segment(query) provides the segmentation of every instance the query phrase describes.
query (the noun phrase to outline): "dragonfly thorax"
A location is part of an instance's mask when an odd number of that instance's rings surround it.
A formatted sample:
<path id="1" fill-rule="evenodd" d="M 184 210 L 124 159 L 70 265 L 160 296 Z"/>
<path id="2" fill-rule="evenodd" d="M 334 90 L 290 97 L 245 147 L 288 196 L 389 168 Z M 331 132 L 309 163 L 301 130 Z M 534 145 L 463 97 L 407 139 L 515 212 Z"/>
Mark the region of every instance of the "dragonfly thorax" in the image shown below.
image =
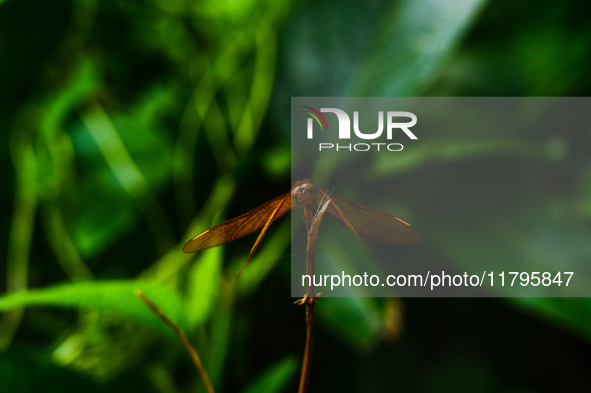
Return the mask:
<path id="1" fill-rule="evenodd" d="M 304 206 L 308 206 L 312 204 L 315 200 L 317 195 L 317 191 L 315 186 L 309 183 L 304 183 L 295 187 L 291 194 L 291 199 L 293 204 L 300 207 Z"/>

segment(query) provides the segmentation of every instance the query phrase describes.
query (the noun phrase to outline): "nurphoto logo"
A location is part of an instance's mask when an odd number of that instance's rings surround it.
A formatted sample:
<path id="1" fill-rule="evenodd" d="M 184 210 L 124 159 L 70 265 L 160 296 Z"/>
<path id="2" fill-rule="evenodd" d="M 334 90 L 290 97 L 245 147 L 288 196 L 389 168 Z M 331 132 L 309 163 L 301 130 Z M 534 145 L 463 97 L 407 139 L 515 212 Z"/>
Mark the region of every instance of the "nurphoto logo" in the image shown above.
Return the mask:
<path id="1" fill-rule="evenodd" d="M 338 124 L 338 138 L 346 140 L 351 138 L 351 121 L 349 115 L 343 110 L 336 108 L 320 108 L 320 111 L 308 106 L 303 107 L 309 110 L 304 112 L 311 116 L 307 118 L 307 139 L 313 139 L 314 133 L 314 124 L 316 123 L 320 129 L 328 131 L 328 124 L 322 113 L 332 113 L 337 116 Z M 388 141 L 392 140 L 395 130 L 401 130 L 412 140 L 418 139 L 410 129 L 417 123 L 417 119 L 416 115 L 410 112 L 400 111 L 387 111 L 386 118 L 386 137 Z M 374 149 L 380 150 L 380 147 L 385 145 L 386 149 L 390 151 L 401 151 L 404 146 L 400 143 L 365 143 L 347 144 L 319 143 L 319 151 L 334 149 L 337 151 L 342 150 L 368 151 Z M 359 127 L 359 111 L 353 111 L 353 130 L 356 137 L 365 140 L 373 140 L 379 138 L 382 134 L 384 130 L 384 111 L 378 111 L 378 131 L 371 133 L 362 133 Z M 407 119 L 401 123 L 401 118 Z"/>

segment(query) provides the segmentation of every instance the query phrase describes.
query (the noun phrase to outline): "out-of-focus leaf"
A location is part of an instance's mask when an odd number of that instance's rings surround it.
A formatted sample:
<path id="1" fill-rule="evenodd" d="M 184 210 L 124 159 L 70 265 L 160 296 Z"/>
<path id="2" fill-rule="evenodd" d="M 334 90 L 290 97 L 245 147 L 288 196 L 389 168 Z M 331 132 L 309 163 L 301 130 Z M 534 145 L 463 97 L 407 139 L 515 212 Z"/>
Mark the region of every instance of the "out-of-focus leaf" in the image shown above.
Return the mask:
<path id="1" fill-rule="evenodd" d="M 348 343 L 359 349 L 363 350 L 371 348 L 378 340 L 381 329 L 381 314 L 375 301 L 373 298 L 362 297 L 320 298 L 318 305 L 316 308 L 319 320 L 327 325 L 327 329 L 336 333 Z"/>
<path id="2" fill-rule="evenodd" d="M 114 176 L 105 173 L 106 177 L 89 180 L 87 185 L 83 180 L 82 188 L 77 194 L 80 205 L 75 210 L 73 222 L 70 226 L 73 240 L 81 255 L 89 258 L 99 253 L 128 231 L 137 219 L 137 212 L 132 200 L 118 187 Z M 97 187 L 102 184 L 106 186 Z"/>
<path id="3" fill-rule="evenodd" d="M 101 82 L 97 74 L 96 66 L 90 57 L 82 60 L 75 70 L 69 75 L 68 82 L 61 90 L 48 97 L 46 107 L 47 112 L 43 118 L 43 123 L 41 127 L 46 130 L 53 130 L 62 128 L 68 116 L 71 116 L 76 109 L 98 91 Z"/>
<path id="4" fill-rule="evenodd" d="M 28 348 L 22 348 L 17 345 L 13 345 L 5 352 L 0 355 L 0 392 L 26 392 L 41 391 L 49 393 L 69 391 L 83 391 L 91 393 L 103 391 L 102 387 L 90 378 L 67 368 L 60 367 L 53 363 L 47 355 L 35 354 L 31 354 Z"/>
<path id="5" fill-rule="evenodd" d="M 396 4 L 396 8 L 382 15 L 369 41 L 369 48 L 362 56 L 351 79 L 351 83 L 347 95 L 354 96 L 406 96 L 416 94 L 426 87 L 437 77 L 452 54 L 456 49 L 461 39 L 474 20 L 481 8 L 486 4 L 486 0 L 455 0 L 451 1 L 431 0 L 404 0 Z"/>
<path id="6" fill-rule="evenodd" d="M 285 54 L 285 75 L 280 82 L 286 83 L 285 88 L 291 92 L 290 96 L 405 96 L 417 94 L 437 77 L 486 2 L 482 0 L 457 0 L 451 1 L 429 0 L 408 0 L 386 3 L 374 0 L 365 2 L 349 2 L 346 6 L 337 1 L 302 8 L 290 27 L 287 44 L 290 49 Z"/>
<path id="7" fill-rule="evenodd" d="M 429 214 L 430 222 L 422 226 L 425 237 L 460 270 L 466 270 L 470 274 L 475 271 L 495 271 L 495 273 L 506 272 L 508 281 L 508 272 L 549 272 L 553 278 L 559 272 L 576 272 L 568 288 L 564 287 L 560 294 L 574 296 L 585 293 L 585 288 L 591 285 L 589 279 L 590 267 L 588 262 L 591 257 L 588 230 L 582 225 L 575 222 L 569 223 L 542 217 L 539 212 L 550 210 L 548 204 L 538 203 L 532 198 L 527 201 L 528 205 L 520 206 L 519 202 L 511 209 L 495 206 L 491 200 L 487 209 L 470 205 L 466 202 L 463 208 L 451 208 L 437 212 L 432 210 L 424 210 Z M 552 287 L 538 286 L 506 285 L 502 288 L 499 282 L 493 289 L 494 293 L 503 296 L 540 296 L 540 291 Z"/>
<path id="8" fill-rule="evenodd" d="M 472 168 L 449 172 L 442 170 L 429 188 L 437 189 L 437 201 L 419 204 L 420 216 L 416 225 L 421 229 L 427 247 L 432 247 L 460 271 L 489 270 L 492 265 L 496 274 L 504 271 L 508 280 L 509 272 L 550 272 L 553 279 L 558 272 L 575 272 L 568 289 L 576 293 L 577 289 L 589 287 L 591 249 L 587 219 L 573 206 L 577 206 L 575 201 L 564 196 L 562 187 L 551 191 L 541 188 L 553 184 L 549 177 L 537 179 L 527 175 L 531 173 L 529 167 L 517 165 L 517 161 L 496 161 L 495 170 L 500 170 L 503 176 L 489 176 L 490 165 L 475 162 Z M 591 303 L 589 299 L 563 298 L 541 298 L 519 297 L 511 302 L 537 313 L 545 319 L 552 320 L 562 327 L 579 333 L 588 340 L 591 336 Z M 494 289 L 496 296 L 516 296 L 517 292 L 506 284 L 504 288 L 497 282 Z M 575 170 L 561 176 L 564 183 L 580 181 Z M 528 290 L 522 295 L 537 296 L 538 287 L 519 285 L 519 289 Z M 482 269 L 479 264 L 485 264 L 490 268 Z"/>
<path id="9" fill-rule="evenodd" d="M 297 371 L 299 363 L 294 357 L 288 357 L 269 367 L 256 377 L 254 381 L 249 384 L 242 392 L 245 393 L 276 393 L 284 391 L 294 377 Z"/>
<path id="10" fill-rule="evenodd" d="M 267 176 L 278 179 L 283 178 L 284 174 L 288 174 L 291 168 L 291 153 L 288 145 L 282 144 L 264 154 L 261 158 L 261 166 L 266 172 Z"/>
<path id="11" fill-rule="evenodd" d="M 551 324 L 560 326 L 560 327 L 573 332 L 588 342 L 591 342 L 591 299 L 587 298 L 511 298 L 510 302 L 529 312 L 540 316 Z"/>
<path id="12" fill-rule="evenodd" d="M 426 378 L 418 382 L 419 389 L 417 391 L 423 393 L 441 392 L 468 393 L 489 393 L 495 391 L 493 387 L 498 384 L 492 367 L 481 359 L 476 358 L 462 354 L 453 353 L 429 368 L 426 373 Z"/>
<path id="13" fill-rule="evenodd" d="M 172 144 L 169 136 L 160 129 L 166 115 L 174 106 L 174 91 L 171 87 L 165 88 L 159 87 L 147 94 L 142 101 L 128 113 L 115 115 L 111 120 L 105 112 L 97 109 L 83 114 L 84 128 L 81 123 L 71 131 L 72 140 L 76 153 L 85 165 L 85 171 L 77 191 L 76 212 L 72 227 L 73 238 L 83 255 L 91 256 L 97 253 L 128 230 L 133 225 L 138 214 L 138 206 L 153 203 L 142 212 L 153 217 L 148 223 L 154 222 L 157 215 L 159 222 L 164 220 L 159 208 L 153 205 L 155 200 L 152 193 L 164 185 L 172 177 Z M 169 236 L 166 224 L 162 223 L 158 226 L 162 236 L 154 235 L 158 240 Z M 156 224 L 151 224 L 152 232 L 156 231 Z M 100 135 L 100 144 L 95 138 Z M 110 215 L 105 215 L 104 211 L 109 211 Z"/>
<path id="14" fill-rule="evenodd" d="M 216 311 L 212 316 L 210 324 L 212 332 L 207 343 L 208 351 L 208 355 L 207 370 L 213 385 L 223 390 L 224 378 L 224 367 L 228 353 L 228 349 L 230 345 L 230 337 L 232 330 L 232 304 L 235 290 L 234 281 L 229 282 L 225 279 L 220 287 L 219 299 Z"/>
<path id="15" fill-rule="evenodd" d="M 472 40 L 468 41 L 460 54 L 453 62 L 443 80 L 438 82 L 432 95 L 445 96 L 570 96 L 589 95 L 584 93 L 589 85 L 583 76 L 589 52 L 591 32 L 588 28 L 566 28 L 567 24 L 572 26 L 574 17 L 579 12 L 575 3 L 538 2 L 532 7 L 522 2 L 518 7 L 512 7 L 510 12 L 501 11 L 502 7 L 499 2 L 493 2 L 480 19 Z M 499 19 L 502 19 L 503 29 L 499 29 Z M 493 32 L 497 33 L 494 40 L 489 39 Z M 564 45 L 568 42 L 569 51 L 564 51 Z"/>
<path id="16" fill-rule="evenodd" d="M 156 190 L 162 187 L 172 176 L 172 132 L 177 130 L 167 128 L 165 122 L 170 120 L 170 114 L 178 110 L 179 105 L 177 101 L 179 93 L 174 86 L 156 86 L 144 95 L 142 101 L 138 103 L 128 112 L 113 117 L 113 123 L 120 133 L 121 138 L 147 182 L 151 189 Z"/>
<path id="17" fill-rule="evenodd" d="M 118 280 L 114 281 L 92 281 L 66 284 L 7 295 L 0 298 L 0 312 L 22 307 L 43 306 L 90 309 L 112 311 L 122 316 L 128 317 L 153 327 L 168 329 L 158 317 L 139 299 L 134 294 L 135 290 L 139 289 L 162 309 L 170 318 L 181 326 L 185 326 L 183 304 L 181 298 L 173 291 L 156 284 L 144 281 L 133 281 Z"/>
<path id="18" fill-rule="evenodd" d="M 223 251 L 223 247 L 218 247 L 203 251 L 201 256 L 198 260 L 192 267 L 189 272 L 186 305 L 186 313 L 188 321 L 190 327 L 194 327 L 203 323 L 209 316 L 218 294 L 221 275 Z"/>

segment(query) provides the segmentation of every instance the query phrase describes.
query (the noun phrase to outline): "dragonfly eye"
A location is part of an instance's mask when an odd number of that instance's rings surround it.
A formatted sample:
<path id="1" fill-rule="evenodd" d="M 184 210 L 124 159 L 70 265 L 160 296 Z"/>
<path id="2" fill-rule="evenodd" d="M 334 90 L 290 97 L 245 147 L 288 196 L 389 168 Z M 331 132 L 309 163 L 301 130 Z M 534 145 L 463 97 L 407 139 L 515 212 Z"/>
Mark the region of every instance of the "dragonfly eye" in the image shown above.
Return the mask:
<path id="1" fill-rule="evenodd" d="M 312 204 L 316 198 L 317 191 L 313 184 L 305 183 L 295 188 L 292 192 L 291 198 L 293 203 L 297 206 L 308 206 Z"/>

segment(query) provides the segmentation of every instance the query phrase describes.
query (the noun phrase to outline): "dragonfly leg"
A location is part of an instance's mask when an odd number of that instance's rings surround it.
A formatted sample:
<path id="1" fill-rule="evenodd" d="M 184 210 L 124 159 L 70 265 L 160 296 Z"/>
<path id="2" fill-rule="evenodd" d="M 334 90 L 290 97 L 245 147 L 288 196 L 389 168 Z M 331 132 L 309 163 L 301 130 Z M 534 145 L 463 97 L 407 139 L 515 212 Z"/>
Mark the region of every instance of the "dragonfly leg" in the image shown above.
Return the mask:
<path id="1" fill-rule="evenodd" d="M 315 304 L 318 300 L 318 298 L 321 294 L 321 292 L 318 292 L 315 297 L 308 297 L 308 294 L 305 294 L 303 298 L 295 301 L 294 304 L 298 305 L 311 304 Z"/>

